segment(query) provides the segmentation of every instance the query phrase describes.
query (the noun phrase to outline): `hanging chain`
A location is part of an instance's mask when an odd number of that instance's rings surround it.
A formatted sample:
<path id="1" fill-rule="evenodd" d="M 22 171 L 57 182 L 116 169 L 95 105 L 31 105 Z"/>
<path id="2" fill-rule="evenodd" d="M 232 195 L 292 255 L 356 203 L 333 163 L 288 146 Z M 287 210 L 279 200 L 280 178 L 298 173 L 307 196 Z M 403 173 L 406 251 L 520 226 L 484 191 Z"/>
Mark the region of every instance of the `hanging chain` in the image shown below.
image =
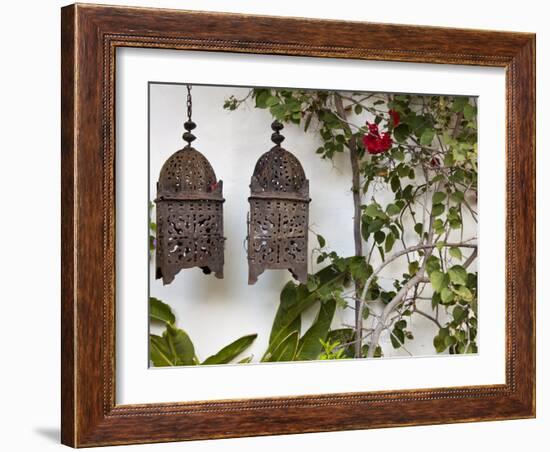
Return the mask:
<path id="1" fill-rule="evenodd" d="M 187 121 L 183 124 L 186 131 L 182 136 L 183 140 L 187 142 L 187 147 L 190 147 L 192 141 L 194 141 L 196 137 L 190 132 L 196 128 L 196 124 L 191 120 L 192 114 L 192 104 L 191 89 L 191 85 L 187 85 L 187 101 L 186 106 L 187 104 Z"/>
<path id="2" fill-rule="evenodd" d="M 191 89 L 191 85 L 187 85 L 187 112 L 188 120 L 191 121 L 192 113 L 192 104 Z"/>

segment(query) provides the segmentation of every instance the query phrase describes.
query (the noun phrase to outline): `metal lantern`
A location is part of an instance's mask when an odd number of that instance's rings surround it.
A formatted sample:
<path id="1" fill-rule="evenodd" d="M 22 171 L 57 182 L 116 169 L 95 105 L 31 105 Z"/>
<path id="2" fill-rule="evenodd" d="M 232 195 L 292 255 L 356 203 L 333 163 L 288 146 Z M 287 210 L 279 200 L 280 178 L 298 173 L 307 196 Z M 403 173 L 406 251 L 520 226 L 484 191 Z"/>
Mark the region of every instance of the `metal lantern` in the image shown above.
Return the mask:
<path id="1" fill-rule="evenodd" d="M 280 146 L 284 139 L 280 132 L 284 127 L 280 122 L 274 121 L 271 126 L 274 132 L 271 138 L 275 146 L 260 157 L 256 164 L 250 186 L 251 194 L 249 198 L 250 208 L 248 220 L 248 242 L 249 284 L 254 284 L 259 276 L 267 269 L 288 269 L 297 280 L 303 283 L 307 281 L 308 225 L 309 201 L 309 182 L 299 161 L 294 155 Z"/>
<path id="2" fill-rule="evenodd" d="M 190 132 L 197 126 L 191 119 L 192 109 L 190 86 L 188 86 L 187 106 L 188 110 L 188 119 L 184 124 L 185 132 L 182 138 L 188 143 L 185 147 L 171 155 L 162 167 L 157 185 L 156 212 L 157 226 L 156 279 L 162 278 L 164 284 L 169 284 L 181 269 L 200 267 L 205 274 L 214 273 L 216 277 L 223 278 L 224 253 L 222 180 L 217 181 L 214 170 L 205 156 L 191 146 L 191 142 L 195 140 L 195 136 Z"/>

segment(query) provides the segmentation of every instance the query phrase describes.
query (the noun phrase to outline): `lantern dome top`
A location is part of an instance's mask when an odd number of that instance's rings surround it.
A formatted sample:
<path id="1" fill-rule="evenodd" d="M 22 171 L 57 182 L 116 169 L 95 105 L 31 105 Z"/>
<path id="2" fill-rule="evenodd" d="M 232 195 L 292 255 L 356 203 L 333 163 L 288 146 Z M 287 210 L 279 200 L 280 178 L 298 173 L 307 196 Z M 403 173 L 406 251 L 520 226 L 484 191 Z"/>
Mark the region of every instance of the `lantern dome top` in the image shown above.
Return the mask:
<path id="1" fill-rule="evenodd" d="M 189 146 L 187 146 L 176 152 L 166 161 L 161 169 L 158 186 L 158 192 L 165 195 L 182 193 L 197 192 L 210 193 L 216 191 L 218 185 L 215 173 L 211 165 L 205 156 L 195 149 Z"/>
<path id="2" fill-rule="evenodd" d="M 297 192 L 301 191 L 306 182 L 305 174 L 302 166 L 296 157 L 290 152 L 277 145 L 260 157 L 256 164 L 253 175 L 256 182 L 256 187 L 261 189 L 261 191 L 286 192 Z"/>
<path id="3" fill-rule="evenodd" d="M 308 190 L 308 183 L 302 166 L 297 158 L 290 152 L 281 147 L 281 143 L 286 139 L 279 133 L 283 128 L 283 124 L 276 120 L 272 123 L 271 127 L 274 132 L 270 139 L 276 144 L 272 149 L 261 156 L 257 162 L 253 174 L 251 187 L 253 192 L 258 193 L 264 192 L 289 193 L 300 193 Z"/>

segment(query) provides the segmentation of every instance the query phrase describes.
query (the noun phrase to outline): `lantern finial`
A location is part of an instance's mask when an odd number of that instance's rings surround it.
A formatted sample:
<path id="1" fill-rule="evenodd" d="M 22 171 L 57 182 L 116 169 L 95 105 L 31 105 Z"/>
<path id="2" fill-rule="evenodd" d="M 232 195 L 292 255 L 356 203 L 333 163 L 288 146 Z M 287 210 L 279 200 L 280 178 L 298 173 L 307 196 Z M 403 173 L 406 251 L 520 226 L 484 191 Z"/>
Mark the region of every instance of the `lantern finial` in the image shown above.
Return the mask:
<path id="1" fill-rule="evenodd" d="M 275 120 L 271 125 L 272 130 L 274 130 L 274 132 L 271 137 L 271 139 L 278 147 L 285 140 L 284 136 L 280 134 L 280 131 L 285 127 L 282 123 L 277 120 Z"/>

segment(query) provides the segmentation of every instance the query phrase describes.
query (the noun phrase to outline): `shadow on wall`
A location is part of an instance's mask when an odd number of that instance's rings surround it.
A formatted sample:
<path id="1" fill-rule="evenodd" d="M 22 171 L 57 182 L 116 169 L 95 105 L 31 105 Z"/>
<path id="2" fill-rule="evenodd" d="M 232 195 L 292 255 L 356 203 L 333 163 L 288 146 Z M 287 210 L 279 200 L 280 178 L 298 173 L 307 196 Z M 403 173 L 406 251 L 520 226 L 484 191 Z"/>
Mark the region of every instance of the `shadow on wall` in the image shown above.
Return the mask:
<path id="1" fill-rule="evenodd" d="M 40 436 L 44 437 L 48 440 L 56 443 L 59 444 L 61 440 L 60 437 L 60 429 L 57 427 L 39 427 L 34 429 L 34 432 Z"/>

